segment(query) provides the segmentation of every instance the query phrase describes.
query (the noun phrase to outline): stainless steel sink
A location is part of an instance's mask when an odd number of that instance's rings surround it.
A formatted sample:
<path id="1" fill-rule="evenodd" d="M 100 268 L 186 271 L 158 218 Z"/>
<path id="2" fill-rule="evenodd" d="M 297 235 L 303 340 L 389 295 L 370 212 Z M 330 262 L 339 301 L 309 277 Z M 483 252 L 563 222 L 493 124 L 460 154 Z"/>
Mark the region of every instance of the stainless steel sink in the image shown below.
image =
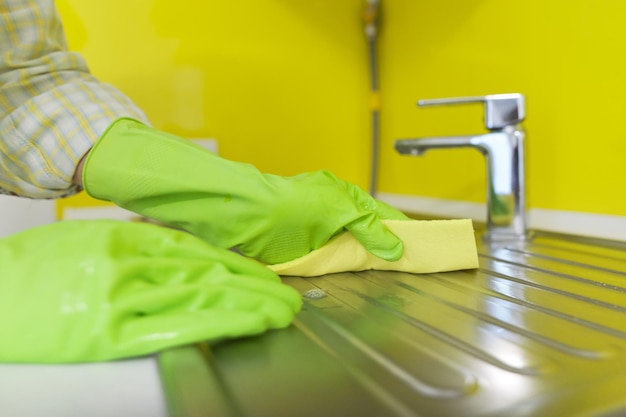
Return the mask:
<path id="1" fill-rule="evenodd" d="M 626 243 L 595 240 L 535 232 L 530 241 L 493 247 L 485 245 L 478 232 L 480 269 L 423 275 L 389 272 L 344 273 L 312 278 L 285 277 L 283 281 L 305 294 L 315 294 L 317 298 L 305 299 L 304 308 L 290 328 L 250 338 L 170 350 L 160 355 L 161 370 L 171 416 L 303 416 L 611 416 L 626 415 Z"/>

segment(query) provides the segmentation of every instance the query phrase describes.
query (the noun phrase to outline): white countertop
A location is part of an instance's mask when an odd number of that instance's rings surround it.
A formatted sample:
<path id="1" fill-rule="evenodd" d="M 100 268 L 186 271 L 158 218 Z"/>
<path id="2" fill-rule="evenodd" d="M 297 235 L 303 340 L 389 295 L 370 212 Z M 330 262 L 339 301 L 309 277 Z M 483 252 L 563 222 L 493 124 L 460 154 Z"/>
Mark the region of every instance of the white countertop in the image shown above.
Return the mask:
<path id="1" fill-rule="evenodd" d="M 155 357 L 138 359 L 103 363 L 68 365 L 0 365 L 0 416 L 6 417 L 166 417 L 167 413 L 162 391 Z"/>

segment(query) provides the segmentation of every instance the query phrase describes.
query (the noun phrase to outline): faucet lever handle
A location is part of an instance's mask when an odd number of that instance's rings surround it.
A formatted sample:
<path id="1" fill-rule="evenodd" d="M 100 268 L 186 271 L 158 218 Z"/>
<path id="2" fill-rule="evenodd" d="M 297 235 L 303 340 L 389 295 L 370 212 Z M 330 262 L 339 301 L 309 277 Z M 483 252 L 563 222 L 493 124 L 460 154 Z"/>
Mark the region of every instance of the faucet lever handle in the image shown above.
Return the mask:
<path id="1" fill-rule="evenodd" d="M 517 93 L 510 94 L 497 94 L 481 96 L 475 96 L 451 98 L 443 98 L 419 100 L 417 104 L 421 107 L 444 105 L 474 103 L 484 103 L 484 119 L 485 127 L 490 130 L 497 129 L 501 129 L 507 126 L 516 125 L 525 119 L 525 99 L 523 94 Z"/>

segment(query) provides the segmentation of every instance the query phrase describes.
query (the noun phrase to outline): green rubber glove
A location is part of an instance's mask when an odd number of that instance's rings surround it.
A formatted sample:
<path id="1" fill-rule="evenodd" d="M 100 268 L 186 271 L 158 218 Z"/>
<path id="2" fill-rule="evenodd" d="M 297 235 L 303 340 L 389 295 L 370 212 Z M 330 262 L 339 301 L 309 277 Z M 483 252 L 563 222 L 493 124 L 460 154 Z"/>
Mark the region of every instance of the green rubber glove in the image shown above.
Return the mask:
<path id="1" fill-rule="evenodd" d="M 252 165 L 225 160 L 191 142 L 146 126 L 134 120 L 120 119 L 112 124 L 96 144 L 87 157 L 83 172 L 83 183 L 87 193 L 93 197 L 113 202 L 129 210 L 186 230 L 219 247 L 236 248 L 243 254 L 271 264 L 281 263 L 303 256 L 325 244 L 331 238 L 347 229 L 374 255 L 390 261 L 399 260 L 403 250 L 402 242 L 381 223 L 380 219 L 407 219 L 402 213 L 375 199 L 356 186 L 337 178 L 327 170 L 290 177 L 284 177 L 261 173 Z"/>
<path id="2" fill-rule="evenodd" d="M 185 232 L 148 224 L 102 220 L 98 221 L 67 221 L 31 229 L 0 240 L 0 362 L 60 363 L 108 360 L 150 354 L 169 347 L 203 341 L 258 334 L 269 329 L 287 327 L 302 304 L 298 292 L 280 282 L 278 276 L 259 263 L 227 250 L 216 248 Z"/>

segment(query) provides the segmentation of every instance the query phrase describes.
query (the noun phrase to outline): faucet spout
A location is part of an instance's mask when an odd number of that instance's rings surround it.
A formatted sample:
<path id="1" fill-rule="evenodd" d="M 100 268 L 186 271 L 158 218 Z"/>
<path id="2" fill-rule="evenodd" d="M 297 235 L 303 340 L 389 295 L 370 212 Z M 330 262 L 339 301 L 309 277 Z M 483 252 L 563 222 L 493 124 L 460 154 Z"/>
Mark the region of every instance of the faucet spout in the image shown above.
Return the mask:
<path id="1" fill-rule="evenodd" d="M 401 154 L 416 156 L 420 156 L 430 149 L 442 149 L 449 148 L 470 147 L 474 146 L 476 136 L 472 135 L 465 136 L 430 137 L 423 138 L 399 140 L 395 142 L 395 150 Z"/>
<path id="2" fill-rule="evenodd" d="M 395 149 L 401 154 L 418 156 L 430 149 L 438 149 L 468 147 L 478 149 L 486 157 L 487 177 L 487 232 L 484 237 L 489 242 L 519 240 L 527 238 L 524 172 L 524 132 L 520 125 L 494 130 L 487 134 L 477 135 L 442 137 L 433 137 L 414 139 L 404 139 L 395 141 Z"/>

